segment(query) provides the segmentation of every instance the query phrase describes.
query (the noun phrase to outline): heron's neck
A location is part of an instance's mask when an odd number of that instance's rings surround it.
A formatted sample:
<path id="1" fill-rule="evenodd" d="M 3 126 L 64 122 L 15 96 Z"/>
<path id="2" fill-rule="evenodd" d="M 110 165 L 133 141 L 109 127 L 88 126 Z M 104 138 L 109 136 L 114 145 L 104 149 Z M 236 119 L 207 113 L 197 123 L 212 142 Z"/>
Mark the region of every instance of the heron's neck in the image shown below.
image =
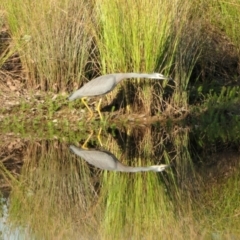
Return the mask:
<path id="1" fill-rule="evenodd" d="M 125 78 L 149 78 L 149 74 L 143 73 L 126 73 Z"/>
<path id="2" fill-rule="evenodd" d="M 124 166 L 120 166 L 122 167 L 118 169 L 118 171 L 129 172 L 142 172 L 151 171 L 155 171 L 155 167 L 154 166 L 144 167 L 136 167 Z"/>

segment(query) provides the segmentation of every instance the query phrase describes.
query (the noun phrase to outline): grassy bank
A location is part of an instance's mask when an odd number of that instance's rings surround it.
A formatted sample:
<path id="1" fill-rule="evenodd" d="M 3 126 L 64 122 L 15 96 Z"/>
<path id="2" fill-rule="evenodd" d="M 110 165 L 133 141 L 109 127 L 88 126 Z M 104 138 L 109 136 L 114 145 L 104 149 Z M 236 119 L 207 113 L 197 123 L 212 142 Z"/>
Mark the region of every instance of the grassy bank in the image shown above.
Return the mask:
<path id="1" fill-rule="evenodd" d="M 160 72 L 173 77 L 175 83 L 139 80 L 133 81 L 126 81 L 115 91 L 107 96 L 105 102 L 106 106 L 114 101 L 113 106 L 125 106 L 135 112 L 143 112 L 149 115 L 161 114 L 172 115 L 188 111 L 190 103 L 199 103 L 205 99 L 211 88 L 217 93 L 223 85 L 231 86 L 238 84 L 239 33 L 237 26 L 240 8 L 237 2 L 233 0 L 227 3 L 223 1 L 182 1 L 176 0 L 171 3 L 165 0 L 139 1 L 140 2 L 119 0 L 111 1 L 107 0 L 85 1 L 80 4 L 76 1 L 65 0 L 55 1 L 42 1 L 38 3 L 30 3 L 26 0 L 19 2 L 13 0 L 5 1 L 1 0 L 1 12 L 0 19 L 3 33 L 7 33 L 10 40 L 1 42 L 1 54 L 0 58 L 1 68 L 4 75 L 2 84 L 17 78 L 21 82 L 21 86 L 34 93 L 38 89 L 43 91 L 62 92 L 71 92 L 93 77 L 102 74 L 114 72 Z M 18 60 L 18 71 L 13 67 L 9 70 L 8 65 L 13 53 Z M 16 72 L 11 75 L 11 70 Z"/>

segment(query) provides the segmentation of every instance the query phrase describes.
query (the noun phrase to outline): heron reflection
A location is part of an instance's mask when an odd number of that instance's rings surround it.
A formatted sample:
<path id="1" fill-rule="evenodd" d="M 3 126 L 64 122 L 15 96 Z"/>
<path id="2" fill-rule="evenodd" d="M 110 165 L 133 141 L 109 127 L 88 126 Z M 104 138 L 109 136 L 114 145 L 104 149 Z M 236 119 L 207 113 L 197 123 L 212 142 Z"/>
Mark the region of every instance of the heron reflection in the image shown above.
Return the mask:
<path id="1" fill-rule="evenodd" d="M 101 150 L 91 149 L 79 148 L 73 145 L 69 145 L 72 152 L 81 157 L 85 160 L 90 164 L 98 168 L 105 170 L 117 171 L 124 172 L 139 172 L 150 171 L 159 172 L 163 171 L 171 165 L 160 164 L 162 165 L 155 165 L 143 167 L 135 167 L 127 166 L 123 164 L 110 152 Z"/>

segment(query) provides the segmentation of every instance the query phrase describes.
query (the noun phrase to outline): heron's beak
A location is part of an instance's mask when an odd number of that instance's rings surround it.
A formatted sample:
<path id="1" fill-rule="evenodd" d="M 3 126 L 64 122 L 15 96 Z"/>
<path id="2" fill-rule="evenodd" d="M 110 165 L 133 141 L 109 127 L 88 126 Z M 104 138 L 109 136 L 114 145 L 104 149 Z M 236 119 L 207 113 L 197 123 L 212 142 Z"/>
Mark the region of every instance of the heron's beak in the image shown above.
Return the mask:
<path id="1" fill-rule="evenodd" d="M 172 77 L 164 76 L 163 74 L 162 79 L 171 80 L 172 80 Z"/>

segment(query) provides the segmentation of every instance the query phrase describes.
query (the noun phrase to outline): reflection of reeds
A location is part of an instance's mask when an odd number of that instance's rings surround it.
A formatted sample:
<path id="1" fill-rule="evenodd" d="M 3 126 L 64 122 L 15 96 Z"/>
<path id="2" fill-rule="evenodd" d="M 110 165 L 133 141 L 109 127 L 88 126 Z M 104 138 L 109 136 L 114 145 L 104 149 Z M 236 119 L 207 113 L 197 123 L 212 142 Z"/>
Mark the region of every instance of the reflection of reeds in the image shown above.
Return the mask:
<path id="1" fill-rule="evenodd" d="M 230 240 L 232 236 L 236 237 L 240 235 L 238 230 L 239 220 L 238 214 L 240 210 L 239 205 L 235 203 L 239 201 L 239 175 L 235 168 L 235 173 L 229 174 L 228 180 L 221 181 L 222 183 L 217 186 L 212 179 L 218 179 L 220 172 L 228 172 L 230 162 L 227 156 L 222 155 L 215 162 L 223 161 L 227 166 L 223 167 L 224 169 L 209 172 L 209 165 L 215 155 L 209 156 L 207 153 L 207 156 L 203 155 L 204 159 L 195 149 L 196 146 L 190 141 L 189 133 L 190 133 L 189 129 L 179 128 L 175 128 L 175 130 L 170 135 L 175 150 L 174 165 L 175 170 L 173 175 L 168 174 L 168 187 L 171 198 L 175 204 L 174 207 L 176 215 L 179 219 L 176 223 L 176 233 L 180 232 L 179 239 L 186 237 L 193 239 L 199 238 L 199 236 L 206 238 L 217 235 Z M 179 231 L 181 226 L 186 235 Z M 166 150 L 165 155 L 166 159 L 169 155 Z M 239 164 L 235 165 L 235 167 L 239 168 Z M 236 159 L 232 159 L 236 164 Z M 210 145 L 207 149 L 211 149 Z M 202 160 L 202 168 L 200 163 Z M 219 229 L 227 229 L 224 231 Z"/>
<path id="2" fill-rule="evenodd" d="M 129 236 L 134 236 L 134 238 L 139 239 L 146 237 L 149 239 L 155 239 L 156 233 L 159 232 L 164 235 L 166 234 L 165 230 L 162 226 L 170 225 L 170 222 L 174 220 L 173 208 L 170 200 L 165 191 L 165 185 L 160 174 L 142 173 L 133 174 L 125 173 L 104 172 L 102 181 L 101 204 L 102 208 L 105 209 L 102 223 L 101 224 L 101 232 L 105 239 L 111 238 L 118 239 L 125 239 Z M 121 137 L 121 150 L 120 152 L 115 140 L 109 140 L 111 143 L 111 151 L 125 164 L 133 166 L 140 166 L 144 165 L 164 163 L 160 156 L 155 155 L 156 150 L 160 145 L 156 147 L 152 141 L 150 128 L 131 129 L 127 133 L 118 133 Z"/>
<path id="3" fill-rule="evenodd" d="M 240 233 L 238 227 L 240 223 L 240 204 L 239 206 L 240 198 L 239 192 L 240 182 L 240 160 L 239 153 L 234 151 L 229 151 L 224 153 L 220 152 L 218 153 L 214 153 L 208 156 L 207 159 L 210 163 L 210 167 L 207 168 L 203 166 L 200 170 L 200 173 L 203 178 L 204 183 L 204 187 L 201 193 L 202 195 L 199 204 L 203 205 L 205 206 L 205 210 L 208 214 L 206 221 L 209 226 L 214 229 L 215 227 L 215 220 L 217 218 L 218 234 L 222 234 L 229 237 L 234 236 L 239 239 Z"/>
<path id="4" fill-rule="evenodd" d="M 82 162 L 74 159 L 67 148 L 57 142 L 54 143 L 43 141 L 42 142 L 30 144 L 25 155 L 24 164 L 19 181 L 21 185 L 13 186 L 10 214 L 12 220 L 23 226 L 28 226 L 30 231 L 34 233 L 38 237 L 46 239 L 50 236 L 59 238 L 63 238 L 69 236 L 73 236 L 76 229 L 80 230 L 84 228 L 86 235 L 89 230 L 91 233 L 96 226 L 96 220 L 94 212 L 96 211 L 97 205 L 96 205 L 98 197 L 95 187 L 98 181 L 92 174 L 89 168 Z"/>
<path id="5" fill-rule="evenodd" d="M 236 235 L 239 224 L 239 196 L 238 191 L 239 183 L 238 164 L 234 165 L 237 170 L 226 176 L 219 186 L 214 183 L 209 186 L 209 178 L 205 179 L 207 172 L 195 165 L 195 158 L 201 159 L 200 155 L 195 154 L 190 141 L 189 129 L 175 126 L 174 129 L 157 126 L 150 128 L 132 129 L 126 133 L 122 131 L 114 135 L 102 136 L 103 145 L 125 164 L 135 166 L 164 163 L 172 163 L 172 167 L 163 173 L 122 173 L 98 170 L 94 168 L 84 161 L 71 153 L 66 145 L 56 141 L 49 141 L 45 140 L 29 143 L 28 148 L 24 149 L 24 164 L 18 179 L 1 164 L 1 169 L 12 188 L 10 198 L 9 221 L 13 227 L 26 226 L 31 235 L 41 239 L 70 239 L 79 239 L 80 235 L 87 238 L 118 239 L 125 239 L 130 236 L 137 239 L 145 238 L 150 239 L 158 239 L 160 234 L 163 239 L 204 239 L 210 236 L 220 229 L 228 228 L 226 232 L 220 231 L 221 236 L 228 238 L 231 232 Z M 96 146 L 95 135 L 89 142 L 88 146 Z"/>
<path id="6" fill-rule="evenodd" d="M 105 209 L 104 220 L 101 226 L 102 231 L 105 237 L 110 235 L 116 238 L 121 238 L 123 239 L 130 235 L 138 238 L 142 236 L 147 236 L 150 238 L 155 235 L 158 230 L 162 231 L 161 224 L 166 220 L 167 214 L 170 219 L 171 217 L 171 208 L 169 200 L 165 195 L 164 186 L 158 182 L 158 175 L 149 173 L 139 174 L 124 174 L 105 172 L 103 182 L 105 199 L 102 203 Z M 146 235 L 144 229 L 152 229 Z M 117 225 L 115 223 L 117 218 Z"/>
<path id="7" fill-rule="evenodd" d="M 185 208 L 190 206 L 194 199 L 198 199 L 199 195 L 199 191 L 202 184 L 201 179 L 196 177 L 195 168 L 192 156 L 189 150 L 189 135 L 190 129 L 188 128 L 176 127 L 170 135 L 171 141 L 173 145 L 174 151 L 174 161 L 173 161 L 175 168 L 175 176 L 172 176 L 171 180 L 173 181 L 172 188 L 171 187 L 172 195 L 176 200 L 184 203 L 183 205 L 179 204 L 177 207 L 183 213 L 185 212 Z M 167 157 L 169 157 L 169 153 L 166 148 L 165 155 Z"/>
<path id="8" fill-rule="evenodd" d="M 0 145 L 0 187 L 2 194 L 8 196 L 11 190 L 12 185 L 13 185 L 17 184 L 18 180 L 17 180 L 21 171 L 21 169 L 23 162 L 23 153 L 25 150 L 26 145 L 24 141 L 19 138 L 14 137 L 11 133 L 7 136 L 3 136 L 2 138 L 2 142 Z"/>

